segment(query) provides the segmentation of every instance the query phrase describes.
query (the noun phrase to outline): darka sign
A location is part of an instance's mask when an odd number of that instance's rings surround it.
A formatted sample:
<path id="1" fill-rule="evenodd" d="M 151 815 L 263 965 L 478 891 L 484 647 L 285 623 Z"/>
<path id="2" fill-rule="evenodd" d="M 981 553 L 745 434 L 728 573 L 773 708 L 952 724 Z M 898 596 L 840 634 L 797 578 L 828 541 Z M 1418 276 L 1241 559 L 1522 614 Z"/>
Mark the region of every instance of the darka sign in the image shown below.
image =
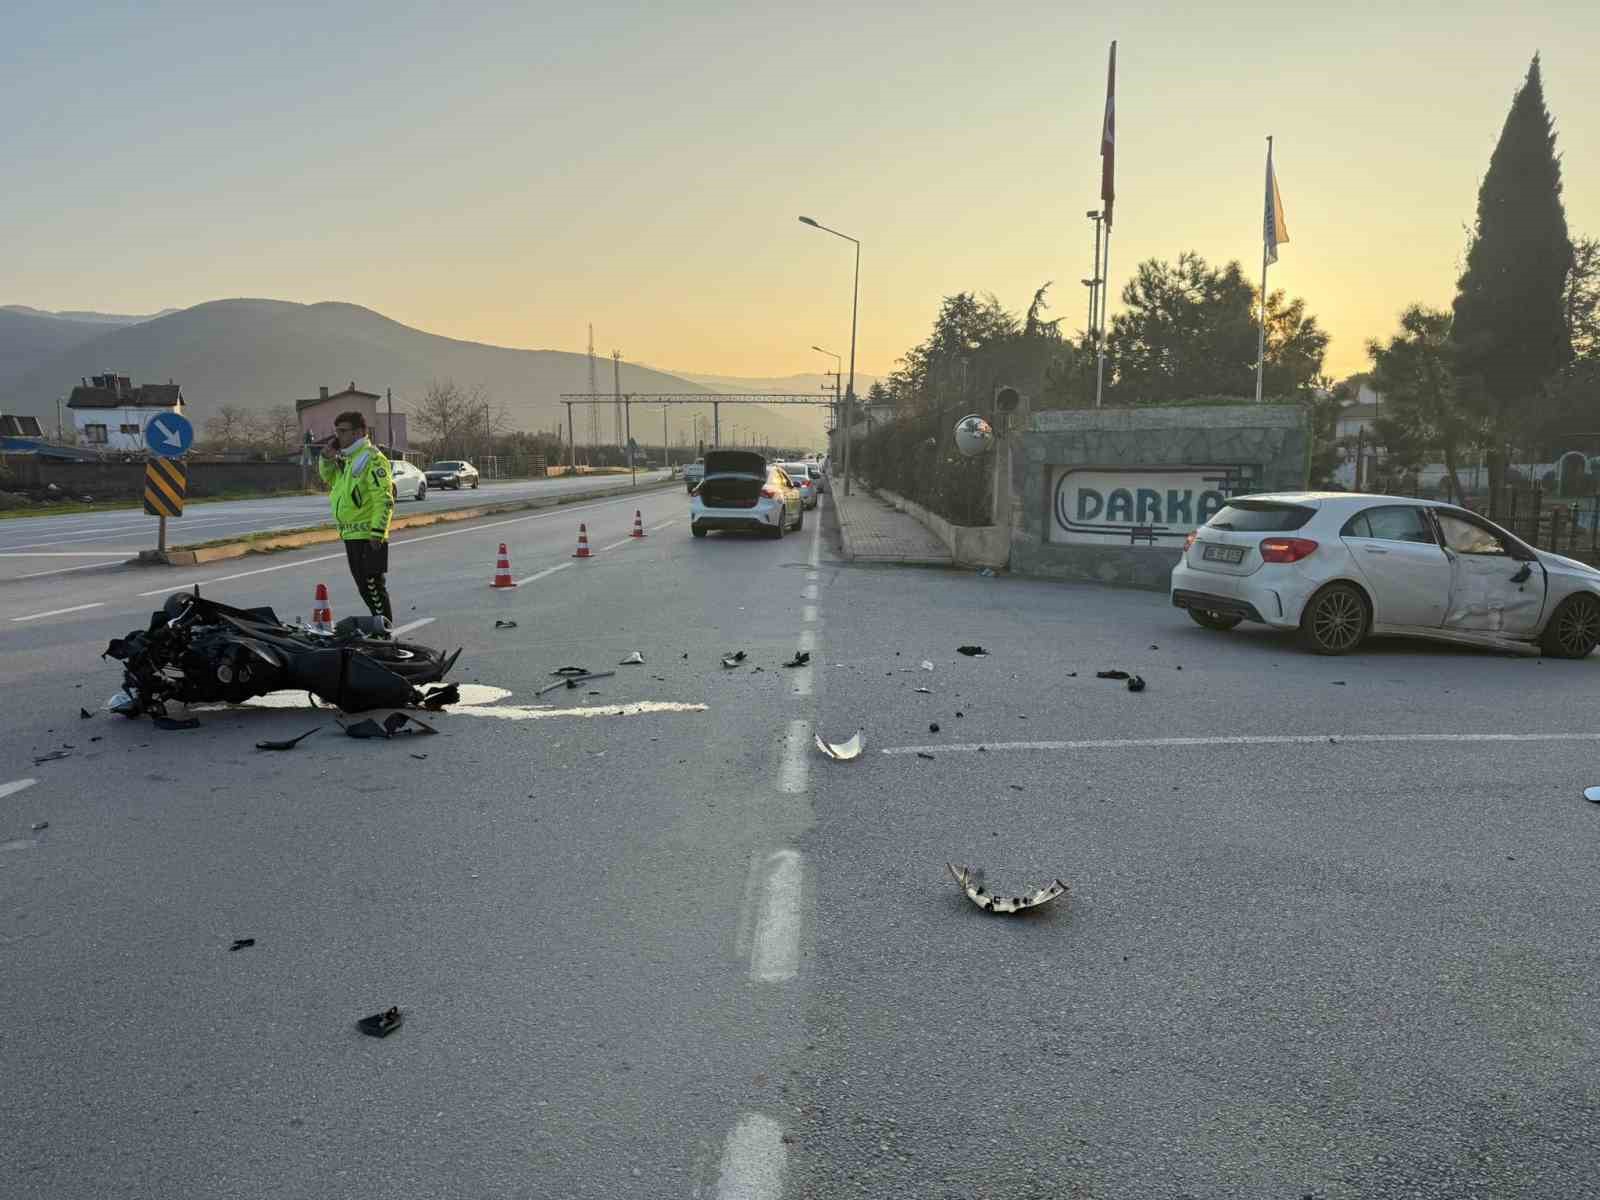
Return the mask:
<path id="1" fill-rule="evenodd" d="M 1131 544 L 1134 527 L 1150 527 L 1157 545 L 1181 543 L 1188 533 L 1204 523 L 1227 502 L 1218 482 L 1228 471 L 1221 467 L 1187 466 L 1179 467 L 1135 467 L 1115 469 L 1062 467 L 1054 470 L 1049 538 L 1050 542 Z"/>

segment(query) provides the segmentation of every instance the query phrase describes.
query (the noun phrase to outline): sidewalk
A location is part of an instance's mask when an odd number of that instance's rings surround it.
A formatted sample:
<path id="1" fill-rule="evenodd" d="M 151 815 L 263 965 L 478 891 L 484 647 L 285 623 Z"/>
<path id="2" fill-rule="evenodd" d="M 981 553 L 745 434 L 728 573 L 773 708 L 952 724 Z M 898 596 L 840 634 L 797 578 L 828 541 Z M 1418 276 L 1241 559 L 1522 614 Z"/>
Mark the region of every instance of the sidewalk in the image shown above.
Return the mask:
<path id="1" fill-rule="evenodd" d="M 842 482 L 830 481 L 829 497 L 839 522 L 845 559 L 860 562 L 888 562 L 917 565 L 952 566 L 954 560 L 943 542 L 912 516 L 898 511 L 867 491 L 857 482 L 852 496 L 844 496 Z"/>

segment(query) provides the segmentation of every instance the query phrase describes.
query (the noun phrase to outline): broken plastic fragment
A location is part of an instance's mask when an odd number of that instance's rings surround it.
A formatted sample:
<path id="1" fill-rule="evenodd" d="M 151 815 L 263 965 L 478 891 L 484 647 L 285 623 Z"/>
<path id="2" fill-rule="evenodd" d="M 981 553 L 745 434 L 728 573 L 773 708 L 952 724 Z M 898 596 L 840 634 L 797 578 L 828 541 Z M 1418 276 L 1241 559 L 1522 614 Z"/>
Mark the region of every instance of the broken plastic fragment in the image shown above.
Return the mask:
<path id="1" fill-rule="evenodd" d="M 1131 677 L 1127 672 L 1117 669 L 1098 671 L 1095 676 L 1100 679 L 1117 680 L 1125 680 Z"/>
<path id="2" fill-rule="evenodd" d="M 118 691 L 105 703 L 105 710 L 120 715 L 129 715 L 137 713 L 138 705 L 131 695 L 125 691 Z"/>
<path id="3" fill-rule="evenodd" d="M 924 687 L 919 687 L 914 689 L 915 693 L 922 694 L 931 694 L 931 689 Z"/>
<path id="4" fill-rule="evenodd" d="M 458 684 L 453 683 L 445 686 L 430 689 L 423 697 L 422 706 L 429 711 L 438 711 L 447 705 L 460 703 L 460 692 Z"/>
<path id="5" fill-rule="evenodd" d="M 235 940 L 229 948 L 230 952 L 250 947 L 255 945 L 255 938 L 242 938 Z"/>
<path id="6" fill-rule="evenodd" d="M 494 629 L 508 629 L 517 628 L 517 622 L 513 620 L 495 620 Z"/>
<path id="7" fill-rule="evenodd" d="M 931 753 L 920 751 L 917 752 L 917 757 L 929 760 L 933 760 L 935 756 Z"/>
<path id="8" fill-rule="evenodd" d="M 810 660 L 810 653 L 805 651 L 797 651 L 793 659 L 782 663 L 782 667 L 791 668 L 802 667 L 808 665 Z"/>
<path id="9" fill-rule="evenodd" d="M 294 738 L 281 741 L 260 741 L 256 743 L 256 749 L 268 751 L 286 751 L 293 750 L 300 741 L 318 730 L 320 725 Z"/>
<path id="10" fill-rule="evenodd" d="M 47 762 L 60 760 L 69 757 L 69 751 L 59 749 L 40 756 L 35 756 L 32 762 L 36 765 Z"/>
<path id="11" fill-rule="evenodd" d="M 820 734 L 815 735 L 815 744 L 824 755 L 836 761 L 850 761 L 859 757 L 864 749 L 864 729 L 859 729 L 855 735 L 847 741 L 839 744 L 831 744 L 824 741 Z"/>
<path id="12" fill-rule="evenodd" d="M 414 753 L 409 756 L 417 760 L 426 760 L 429 756 L 425 753 Z"/>
<path id="13" fill-rule="evenodd" d="M 91 719 L 93 715 L 87 709 L 80 707 L 80 719 Z"/>
<path id="14" fill-rule="evenodd" d="M 983 647 L 976 645 L 962 645 L 957 648 L 958 652 L 969 657 L 986 656 L 987 652 Z"/>
<path id="15" fill-rule="evenodd" d="M 1070 886 L 1058 878 L 1046 886 L 1026 895 L 1011 897 L 994 895 L 985 890 L 983 871 L 979 868 L 957 867 L 947 861 L 947 869 L 971 902 L 989 913 L 1011 914 L 1045 904 L 1070 891 Z"/>
<path id="16" fill-rule="evenodd" d="M 928 660 L 923 660 L 920 665 L 923 670 L 932 672 L 934 669 L 934 664 Z"/>
<path id="17" fill-rule="evenodd" d="M 635 651 L 619 663 L 619 665 L 643 665 L 645 661 L 642 652 Z"/>
<path id="18" fill-rule="evenodd" d="M 1127 690 L 1130 692 L 1142 692 L 1145 688 L 1146 684 L 1142 677 L 1135 675 L 1127 678 Z"/>
<path id="19" fill-rule="evenodd" d="M 1600 787 L 1590 787 L 1585 789 L 1584 794 L 1585 799 L 1593 803 L 1600 804 Z"/>
<path id="20" fill-rule="evenodd" d="M 929 724 L 929 731 L 932 733 L 936 733 L 940 732 L 940 727 L 937 721 Z"/>
<path id="21" fill-rule="evenodd" d="M 36 822 L 31 825 L 31 831 L 36 832 L 44 830 L 49 827 L 49 821 L 42 821 L 40 822 Z"/>
<path id="22" fill-rule="evenodd" d="M 577 676 L 586 675 L 590 672 L 585 668 L 572 666 L 565 666 L 554 671 L 550 674 L 558 676 Z"/>
<path id="23" fill-rule="evenodd" d="M 722 667 L 726 669 L 735 669 L 739 664 L 739 660 L 731 656 L 724 656 L 721 660 Z"/>
<path id="24" fill-rule="evenodd" d="M 386 739 L 401 735 L 436 734 L 437 730 L 407 713 L 395 712 L 386 717 L 381 725 L 370 719 L 343 726 L 347 736 L 359 739 L 382 738 Z M 413 729 L 404 728 L 409 724 L 417 727 Z"/>
<path id="25" fill-rule="evenodd" d="M 387 1036 L 403 1024 L 403 1014 L 396 1006 L 381 1013 L 362 1018 L 356 1023 L 363 1034 L 381 1038 Z"/>

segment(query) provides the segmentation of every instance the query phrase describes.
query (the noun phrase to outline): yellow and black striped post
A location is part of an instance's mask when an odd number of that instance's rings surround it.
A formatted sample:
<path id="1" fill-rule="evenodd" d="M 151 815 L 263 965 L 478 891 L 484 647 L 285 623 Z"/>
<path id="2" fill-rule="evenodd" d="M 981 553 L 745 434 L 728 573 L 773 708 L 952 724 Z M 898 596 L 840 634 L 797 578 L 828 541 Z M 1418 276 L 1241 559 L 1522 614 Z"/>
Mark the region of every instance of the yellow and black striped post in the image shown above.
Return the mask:
<path id="1" fill-rule="evenodd" d="M 174 459 L 153 458 L 147 461 L 144 494 L 144 512 L 160 518 L 158 538 L 158 551 L 166 552 L 166 521 L 168 517 L 180 517 L 183 511 L 187 482 L 185 466 Z"/>

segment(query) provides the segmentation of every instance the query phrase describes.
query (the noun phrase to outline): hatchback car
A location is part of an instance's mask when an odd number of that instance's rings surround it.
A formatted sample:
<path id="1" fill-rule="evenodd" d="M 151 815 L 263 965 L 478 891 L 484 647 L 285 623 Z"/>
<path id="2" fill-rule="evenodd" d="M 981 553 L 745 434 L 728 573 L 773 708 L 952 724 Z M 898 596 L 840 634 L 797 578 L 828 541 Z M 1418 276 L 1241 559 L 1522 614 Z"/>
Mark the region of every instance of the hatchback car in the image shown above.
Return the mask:
<path id="1" fill-rule="evenodd" d="M 414 499 L 420 501 L 426 497 L 428 486 L 427 479 L 422 470 L 410 463 L 396 458 L 391 462 L 393 486 L 396 500 Z"/>
<path id="2" fill-rule="evenodd" d="M 750 451 L 720 450 L 706 453 L 704 479 L 694 488 L 691 499 L 690 527 L 693 537 L 702 538 L 711 530 L 755 530 L 773 538 L 782 538 L 787 530 L 804 528 L 804 511 L 799 492 L 778 464 L 768 464 L 762 455 Z"/>
<path id="3" fill-rule="evenodd" d="M 469 462 L 450 460 L 432 463 L 426 469 L 426 481 L 430 486 L 451 488 L 458 490 L 464 487 L 477 489 L 479 485 L 479 473 Z"/>
<path id="4" fill-rule="evenodd" d="M 1600 643 L 1600 571 L 1570 558 L 1536 549 L 1474 512 L 1440 501 L 1339 493 L 1292 493 L 1233 498 L 1190 538 L 1171 578 L 1171 602 L 1207 628 L 1227 630 L 1247 619 L 1298 632 L 1302 646 L 1321 654 L 1343 654 L 1355 649 L 1370 634 L 1416 636 L 1477 645 L 1539 649 L 1550 657 L 1584 658 Z"/>
<path id="5" fill-rule="evenodd" d="M 809 464 L 802 462 L 784 462 L 779 465 L 800 492 L 804 509 L 815 509 L 818 504 L 818 494 L 815 481 L 812 477 Z"/>

